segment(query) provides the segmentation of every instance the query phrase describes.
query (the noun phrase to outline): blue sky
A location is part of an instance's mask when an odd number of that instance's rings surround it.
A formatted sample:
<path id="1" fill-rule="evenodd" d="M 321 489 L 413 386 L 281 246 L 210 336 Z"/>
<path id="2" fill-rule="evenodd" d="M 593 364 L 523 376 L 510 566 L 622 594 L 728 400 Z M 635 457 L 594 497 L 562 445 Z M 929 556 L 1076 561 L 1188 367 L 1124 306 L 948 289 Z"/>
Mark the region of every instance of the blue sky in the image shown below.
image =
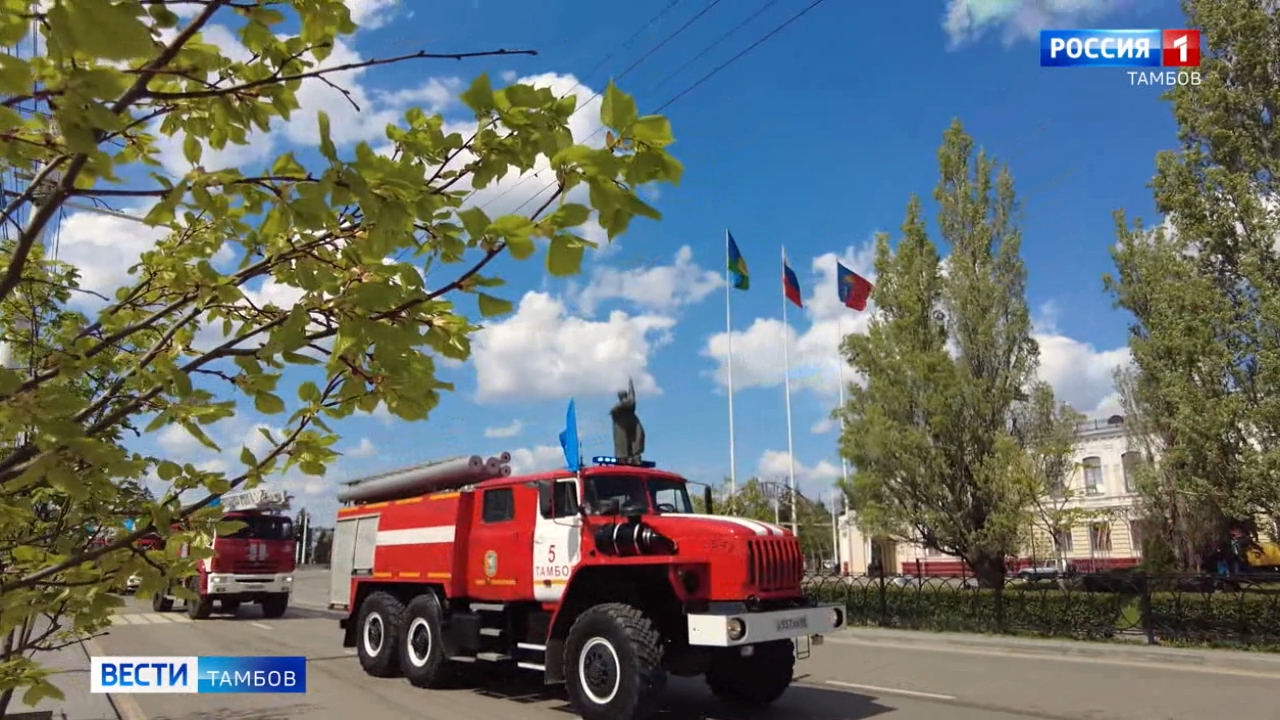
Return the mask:
<path id="1" fill-rule="evenodd" d="M 1073 0 L 865 3 L 830 0 L 668 107 L 685 181 L 651 195 L 665 220 L 636 223 L 624 237 L 592 257 L 584 275 L 569 282 L 544 278 L 541 262 L 502 264 L 517 313 L 488 322 L 471 362 L 442 371 L 458 386 L 425 423 L 405 424 L 376 413 L 342 423 L 346 455 L 323 481 L 289 477 L 282 481 L 321 517 L 333 517 L 333 482 L 434 458 L 510 450 L 522 470 L 562 463 L 556 439 L 569 397 L 576 397 L 586 453 L 610 454 L 607 409 L 629 375 L 637 382 L 650 459 L 704 482 L 728 475 L 728 417 L 722 365 L 725 345 L 724 228 L 731 228 L 751 269 L 752 290 L 732 297 L 738 478 L 758 474 L 784 482 L 788 471 L 782 361 L 780 250 L 783 243 L 805 291 L 806 311 L 789 310 L 796 473 L 808 494 L 827 493 L 839 471 L 835 428 L 825 421 L 837 398 L 836 337 L 865 327 L 867 315 L 839 308 L 832 274 L 836 257 L 869 275 L 868 241 L 876 231 L 897 231 L 909 193 L 931 193 L 941 132 L 958 116 L 982 145 L 1010 163 L 1025 202 L 1024 248 L 1043 359 L 1042 375 L 1081 411 L 1099 415 L 1114 411 L 1110 372 L 1124 357 L 1126 319 L 1101 291 L 1117 207 L 1150 219 L 1154 153 L 1175 144 L 1175 125 L 1156 87 L 1131 87 L 1124 70 L 1039 68 L 1035 31 L 1043 27 L 1177 28 L 1184 24 L 1176 3 Z M 365 109 L 358 116 L 322 85 L 304 89 L 304 113 L 245 148 L 219 155 L 224 163 L 248 167 L 289 148 L 307 157 L 314 145 L 314 111 L 328 110 L 347 151 L 358 140 L 384 146 L 381 129 L 411 104 L 441 112 L 460 128 L 469 120 L 453 98 L 480 71 L 498 78 L 529 78 L 585 100 L 700 11 L 706 14 L 617 81 L 646 111 L 653 110 L 811 2 L 778 0 L 748 25 L 674 75 L 670 75 L 762 5 L 683 0 L 625 45 L 669 0 L 629 2 L 462 0 L 419 5 L 402 0 L 350 0 L 364 28 L 338 49 L 332 62 L 407 52 L 533 48 L 538 57 L 392 66 L 342 79 Z M 128 222 L 78 212 L 64 219 L 59 244 L 65 259 L 85 265 L 88 285 L 109 288 L 152 239 Z M 212 457 L 174 431 L 147 438 L 143 445 L 169 456 L 229 467 L 256 424 L 273 422 L 247 411 L 217 431 L 231 459 Z M 545 184 L 536 178 L 477 194 L 475 201 L 493 213 L 515 208 Z M 598 126 L 598 100 L 574 119 L 580 141 Z M 256 291 L 288 301 L 290 289 L 264 286 Z M 172 143 L 171 168 L 181 172 L 180 137 Z M 229 33 L 215 27 L 209 36 L 233 51 Z"/>

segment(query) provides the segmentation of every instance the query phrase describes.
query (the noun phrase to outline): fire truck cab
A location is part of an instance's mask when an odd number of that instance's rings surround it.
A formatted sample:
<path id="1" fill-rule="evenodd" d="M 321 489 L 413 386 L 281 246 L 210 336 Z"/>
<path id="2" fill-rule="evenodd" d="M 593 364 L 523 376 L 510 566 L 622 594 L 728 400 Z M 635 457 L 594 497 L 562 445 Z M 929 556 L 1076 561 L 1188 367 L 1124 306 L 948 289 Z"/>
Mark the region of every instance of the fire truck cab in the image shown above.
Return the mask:
<path id="1" fill-rule="evenodd" d="M 265 618 L 278 618 L 285 614 L 292 593 L 296 558 L 296 542 L 292 520 L 285 514 L 289 507 L 289 496 L 282 490 L 255 488 L 222 496 L 223 520 L 244 523 L 239 530 L 210 539 L 215 556 L 202 560 L 197 567 L 197 574 L 183 581 L 186 587 L 197 594 L 196 601 L 184 601 L 187 614 L 194 619 L 209 618 L 217 601 L 221 610 L 234 613 L 242 603 L 259 603 Z M 153 609 L 160 613 L 172 610 L 175 598 L 166 593 L 158 593 L 152 598 Z M 179 555 L 186 556 L 187 546 L 182 546 Z"/>
<path id="2" fill-rule="evenodd" d="M 802 593 L 803 558 L 797 537 L 781 527 L 753 520 L 694 513 L 684 478 L 648 464 L 626 465 L 605 457 L 576 473 L 562 471 L 512 477 L 506 454 L 487 460 L 474 456 L 418 466 L 350 485 L 343 491 L 333 540 L 330 608 L 343 610 L 344 646 L 354 647 L 365 672 L 381 678 L 401 674 L 419 688 L 446 687 L 465 669 L 499 664 L 539 673 L 547 683 L 565 683 L 571 703 L 586 720 L 633 720 L 656 709 L 668 675 L 703 676 L 716 696 L 746 706 L 766 706 L 781 696 L 791 684 L 798 645 L 844 625 L 844 608 L 813 603 Z"/>

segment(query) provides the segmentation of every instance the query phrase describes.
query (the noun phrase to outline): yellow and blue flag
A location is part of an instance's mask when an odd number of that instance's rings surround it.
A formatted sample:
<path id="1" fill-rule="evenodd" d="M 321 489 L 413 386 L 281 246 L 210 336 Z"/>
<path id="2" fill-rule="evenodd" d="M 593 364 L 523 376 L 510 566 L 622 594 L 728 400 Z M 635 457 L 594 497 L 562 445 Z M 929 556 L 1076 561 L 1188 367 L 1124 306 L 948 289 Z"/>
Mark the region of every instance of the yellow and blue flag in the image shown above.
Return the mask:
<path id="1" fill-rule="evenodd" d="M 728 251 L 727 262 L 727 268 L 732 276 L 732 286 L 736 289 L 746 291 L 750 285 L 747 265 L 732 235 L 726 230 Z"/>

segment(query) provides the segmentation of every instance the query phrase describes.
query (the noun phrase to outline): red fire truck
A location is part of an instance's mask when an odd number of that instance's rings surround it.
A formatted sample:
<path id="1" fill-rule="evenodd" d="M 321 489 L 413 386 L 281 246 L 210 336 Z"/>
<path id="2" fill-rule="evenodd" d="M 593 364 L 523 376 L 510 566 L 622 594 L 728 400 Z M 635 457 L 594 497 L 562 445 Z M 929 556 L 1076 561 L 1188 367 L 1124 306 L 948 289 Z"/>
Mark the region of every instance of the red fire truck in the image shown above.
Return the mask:
<path id="1" fill-rule="evenodd" d="M 185 580 L 184 585 L 198 595 L 197 601 L 184 601 L 187 614 L 194 619 L 206 619 L 213 611 L 215 600 L 223 611 L 235 612 L 242 603 L 260 603 L 265 618 L 279 618 L 286 612 L 293 586 L 296 556 L 296 543 L 292 520 L 285 514 L 289 508 L 289 497 L 284 491 L 261 488 L 224 494 L 219 502 L 224 511 L 223 520 L 244 523 L 241 528 L 230 534 L 215 536 L 211 541 L 214 556 L 200 561 L 196 575 Z M 172 610 L 175 598 L 159 592 L 152 601 L 154 611 L 165 612 Z M 187 549 L 184 545 L 179 554 L 185 557 Z"/>
<path id="2" fill-rule="evenodd" d="M 473 456 L 416 466 L 348 485 L 342 492 L 333 543 L 330 608 L 343 610 L 344 646 L 354 647 L 366 673 L 380 678 L 401 674 L 417 687 L 434 688 L 453 683 L 465 668 L 497 664 L 539 672 L 548 684 L 565 683 L 570 700 L 585 720 L 633 720 L 654 710 L 669 674 L 704 677 L 714 694 L 747 706 L 766 706 L 781 696 L 792 682 L 795 660 L 811 640 L 844 624 L 843 608 L 816 604 L 802 594 L 803 556 L 796 536 L 769 523 L 693 512 L 684 478 L 646 463 L 623 464 L 612 458 L 597 458 L 584 469 L 512 477 L 505 454 L 489 459 Z"/>

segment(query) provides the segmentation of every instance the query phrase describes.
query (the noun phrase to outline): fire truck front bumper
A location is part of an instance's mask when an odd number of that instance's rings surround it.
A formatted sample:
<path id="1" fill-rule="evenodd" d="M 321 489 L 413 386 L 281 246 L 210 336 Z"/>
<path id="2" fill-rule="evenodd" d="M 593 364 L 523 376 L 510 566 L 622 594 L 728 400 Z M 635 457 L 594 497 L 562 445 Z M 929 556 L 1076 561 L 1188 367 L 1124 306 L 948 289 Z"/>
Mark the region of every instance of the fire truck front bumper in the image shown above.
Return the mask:
<path id="1" fill-rule="evenodd" d="M 251 599 L 262 596 L 284 594 L 291 594 L 293 587 L 293 573 L 259 574 L 247 574 L 213 573 L 208 576 L 207 591 L 209 595 L 215 597 L 238 596 L 244 599 Z"/>
<path id="2" fill-rule="evenodd" d="M 779 640 L 790 640 L 801 637 L 815 636 L 841 628 L 845 623 L 845 607 L 838 605 L 818 605 L 812 607 L 760 612 L 745 612 L 734 614 L 691 614 L 687 615 L 689 643 L 694 646 L 719 647 L 733 647 L 750 645 Z"/>

